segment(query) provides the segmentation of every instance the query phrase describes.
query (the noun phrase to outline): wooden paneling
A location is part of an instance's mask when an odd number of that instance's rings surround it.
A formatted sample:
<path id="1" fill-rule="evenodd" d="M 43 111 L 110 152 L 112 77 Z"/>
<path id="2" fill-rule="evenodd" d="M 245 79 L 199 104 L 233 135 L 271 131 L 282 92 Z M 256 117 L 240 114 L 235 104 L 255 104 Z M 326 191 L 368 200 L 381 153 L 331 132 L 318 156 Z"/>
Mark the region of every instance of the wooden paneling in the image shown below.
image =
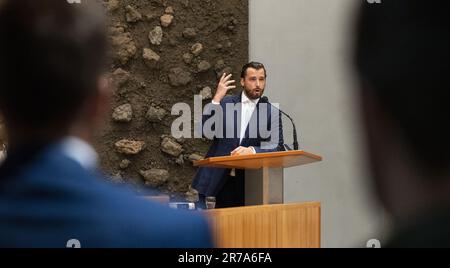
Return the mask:
<path id="1" fill-rule="evenodd" d="M 321 208 L 320 203 L 314 202 L 309 203 L 260 206 L 225 209 L 211 210 L 205 212 L 210 220 L 216 244 L 219 248 L 316 248 L 320 247 L 321 233 L 321 224 L 320 220 L 321 214 Z"/>

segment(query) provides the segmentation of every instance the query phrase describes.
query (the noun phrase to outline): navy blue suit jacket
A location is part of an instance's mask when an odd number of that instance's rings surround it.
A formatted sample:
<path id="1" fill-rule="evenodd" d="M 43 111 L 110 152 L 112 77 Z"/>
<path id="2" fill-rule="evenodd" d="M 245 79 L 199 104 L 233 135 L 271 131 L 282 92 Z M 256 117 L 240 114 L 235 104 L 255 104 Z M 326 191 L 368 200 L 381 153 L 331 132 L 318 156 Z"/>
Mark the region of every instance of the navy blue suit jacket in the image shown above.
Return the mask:
<path id="1" fill-rule="evenodd" d="M 241 104 L 242 92 L 237 95 L 228 96 L 223 99 L 220 104 L 223 111 L 223 126 L 221 130 L 222 136 L 213 138 L 213 143 L 208 152 L 205 158 L 224 156 L 230 155 L 233 150 L 240 146 L 249 147 L 251 146 L 255 148 L 256 153 L 262 153 L 280 151 L 284 151 L 284 146 L 282 122 L 280 111 L 269 103 L 264 110 L 259 102 L 251 118 L 242 142 L 240 142 L 240 124 L 241 118 L 240 113 L 240 109 L 233 113 L 227 111 L 231 106 L 226 104 Z M 192 186 L 195 189 L 201 194 L 207 196 L 216 196 L 220 191 L 226 181 L 226 175 L 230 173 L 230 169 L 214 168 L 199 168 L 194 179 Z M 269 147 L 262 146 L 262 142 L 268 142 L 272 139 L 261 132 L 261 129 L 266 130 L 270 130 L 279 137 L 274 137 L 276 142 Z M 203 120 L 203 124 L 214 116 L 215 113 L 210 114 L 209 110 L 205 109 Z M 227 129 L 234 130 L 232 137 L 227 137 Z M 251 134 L 250 126 L 258 128 Z M 226 120 L 229 115 L 234 116 L 233 120 Z M 263 116 L 264 112 L 268 114 Z"/>
<path id="2" fill-rule="evenodd" d="M 8 158 L 0 168 L 0 247 L 39 247 L 64 248 L 69 239 L 78 239 L 83 247 L 97 247 L 189 248 L 204 248 L 213 246 L 207 224 L 203 217 L 184 211 L 176 211 L 162 205 L 141 199 L 130 191 L 109 184 L 100 176 L 84 169 L 78 163 L 65 156 L 57 146 L 48 146 L 41 149 L 27 150 L 20 152 L 9 152 Z"/>

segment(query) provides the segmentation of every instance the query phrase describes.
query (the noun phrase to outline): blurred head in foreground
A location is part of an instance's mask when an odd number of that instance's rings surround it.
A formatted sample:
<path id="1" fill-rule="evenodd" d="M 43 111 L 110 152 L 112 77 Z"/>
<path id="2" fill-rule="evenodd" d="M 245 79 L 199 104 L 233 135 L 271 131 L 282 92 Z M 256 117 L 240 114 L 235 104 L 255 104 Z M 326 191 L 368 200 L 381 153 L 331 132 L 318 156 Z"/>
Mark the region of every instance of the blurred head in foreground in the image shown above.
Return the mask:
<path id="1" fill-rule="evenodd" d="M 450 246 L 450 232 L 448 226 L 450 222 L 450 145 L 450 74 L 450 1 L 391 0 L 376 4 L 362 3 L 357 24 L 355 51 L 355 60 L 359 83 L 359 95 L 374 181 L 378 196 L 399 229 L 392 242 L 392 246 Z"/>
<path id="2" fill-rule="evenodd" d="M 143 200 L 130 191 L 112 186 L 97 171 L 97 155 L 91 145 L 94 131 L 103 121 L 104 116 L 109 109 L 110 94 L 105 72 L 107 44 L 103 16 L 94 0 L 75 5 L 63 0 L 4 0 L 0 7 L 0 110 L 4 115 L 9 137 L 8 157 L 0 167 L 0 247 L 62 247 L 81 244 L 81 247 L 118 247 L 199 248 L 212 246 L 207 221 L 198 215 L 172 210 L 166 206 Z"/>
<path id="3" fill-rule="evenodd" d="M 20 1 L 0 1 L 0 111 L 4 114 L 8 132 L 10 147 L 36 141 L 48 142 L 70 134 L 79 136 L 89 141 L 93 131 L 101 122 L 109 104 L 108 82 L 105 75 L 106 50 L 107 46 L 103 13 L 94 1 L 84 1 L 80 4 L 70 4 L 66 1 L 42 1 L 22 0 Z"/>

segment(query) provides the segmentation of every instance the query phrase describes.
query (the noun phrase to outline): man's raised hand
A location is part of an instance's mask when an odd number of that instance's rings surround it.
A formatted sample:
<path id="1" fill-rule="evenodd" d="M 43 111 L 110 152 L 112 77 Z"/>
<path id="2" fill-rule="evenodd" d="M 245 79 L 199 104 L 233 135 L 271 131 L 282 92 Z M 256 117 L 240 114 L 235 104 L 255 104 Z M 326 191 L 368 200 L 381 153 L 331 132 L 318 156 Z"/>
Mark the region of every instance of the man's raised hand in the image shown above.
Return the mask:
<path id="1" fill-rule="evenodd" d="M 213 101 L 217 103 L 220 103 L 224 97 L 225 97 L 229 90 L 234 89 L 236 88 L 235 84 L 235 80 L 230 80 L 232 76 L 232 74 L 226 75 L 226 73 L 224 73 L 221 78 L 218 85 L 215 97 L 214 97 Z"/>

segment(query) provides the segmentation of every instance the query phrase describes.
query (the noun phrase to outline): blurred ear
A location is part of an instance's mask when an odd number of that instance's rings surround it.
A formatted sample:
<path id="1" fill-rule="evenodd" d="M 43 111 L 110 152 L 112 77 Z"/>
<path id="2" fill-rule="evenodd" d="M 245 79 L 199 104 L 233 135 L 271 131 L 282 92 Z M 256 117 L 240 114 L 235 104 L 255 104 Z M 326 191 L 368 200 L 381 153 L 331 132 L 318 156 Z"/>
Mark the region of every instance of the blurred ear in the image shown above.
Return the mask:
<path id="1" fill-rule="evenodd" d="M 391 127 L 392 127 L 388 119 L 388 115 L 386 114 L 385 107 L 381 104 L 378 96 L 374 92 L 372 88 L 365 86 L 360 92 L 362 118 L 364 126 L 366 129 L 366 133 L 371 142 L 387 142 L 391 137 L 387 134 L 392 131 Z"/>
<path id="2" fill-rule="evenodd" d="M 104 74 L 99 78 L 98 82 L 97 91 L 96 106 L 95 118 L 101 122 L 96 121 L 99 123 L 99 124 L 104 121 L 106 117 L 110 110 L 110 104 L 112 96 L 112 80 L 110 76 L 106 74 Z"/>
<path id="3" fill-rule="evenodd" d="M 372 176 L 372 181 L 375 192 L 379 200 L 390 213 L 393 211 L 392 190 L 397 191 L 398 186 L 391 180 L 392 165 L 397 164 L 397 160 L 392 158 L 398 157 L 398 152 L 396 142 L 398 141 L 394 133 L 394 129 L 386 112 L 383 106 L 373 88 L 365 84 L 359 91 L 361 119 L 364 130 L 363 132 L 365 137 L 367 154 L 369 158 L 368 161 Z"/>
<path id="4" fill-rule="evenodd" d="M 243 78 L 241 78 L 240 82 L 242 87 L 244 87 L 245 83 L 245 79 Z"/>
<path id="5" fill-rule="evenodd" d="M 83 109 L 81 109 L 80 114 L 77 119 L 71 126 L 70 133 L 87 141 L 92 142 L 95 132 L 102 128 L 107 121 L 107 116 L 110 112 L 110 103 L 112 95 L 112 84 L 108 75 L 103 75 L 98 78 L 97 83 L 96 90 L 93 94 L 89 96 L 84 105 Z"/>
<path id="6" fill-rule="evenodd" d="M 83 111 L 80 120 L 83 121 L 78 123 L 84 124 L 88 123 L 92 127 L 98 127 L 103 124 L 103 122 L 106 118 L 106 114 L 109 113 L 110 105 L 110 101 L 112 96 L 112 92 L 110 79 L 108 75 L 103 75 L 98 78 L 97 83 L 96 92 L 90 96 L 86 102 L 84 111 Z"/>
<path id="7" fill-rule="evenodd" d="M 382 114 L 380 104 L 377 97 L 374 93 L 372 88 L 365 86 L 360 90 L 360 104 L 361 118 L 368 147 L 372 163 L 377 160 L 376 153 L 378 149 L 376 148 L 383 148 L 383 142 L 388 142 L 387 137 L 385 137 L 386 125 L 384 122 L 386 120 Z"/>

